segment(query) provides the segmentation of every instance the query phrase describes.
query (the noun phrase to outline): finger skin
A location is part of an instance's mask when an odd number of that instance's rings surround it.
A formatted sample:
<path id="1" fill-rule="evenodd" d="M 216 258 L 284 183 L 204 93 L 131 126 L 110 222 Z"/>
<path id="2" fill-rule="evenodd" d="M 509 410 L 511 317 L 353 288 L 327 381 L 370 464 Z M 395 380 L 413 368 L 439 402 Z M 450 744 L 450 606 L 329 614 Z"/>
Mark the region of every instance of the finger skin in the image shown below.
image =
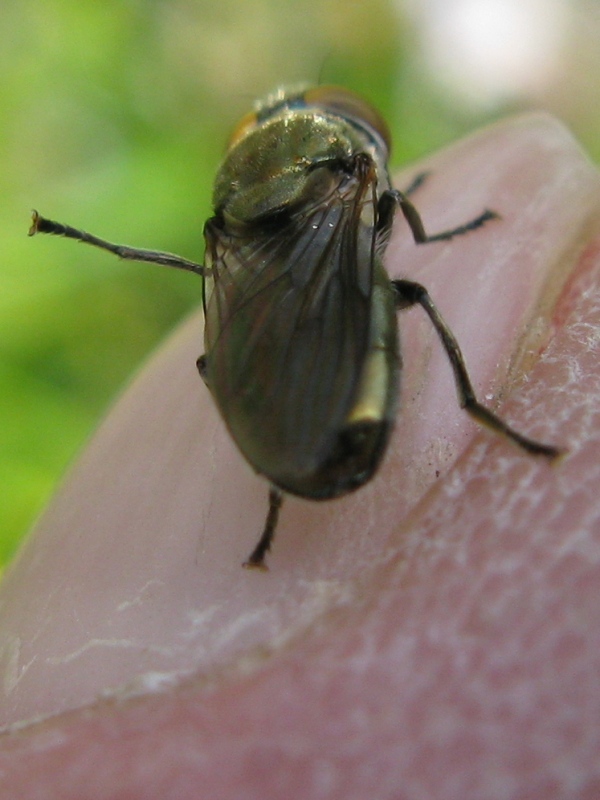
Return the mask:
<path id="1" fill-rule="evenodd" d="M 74 709 L 0 739 L 0 796 L 55 798 L 138 797 L 284 798 L 595 798 L 599 792 L 600 670 L 599 538 L 600 390 L 598 353 L 600 250 L 600 180 L 555 121 L 528 116 L 483 132 L 430 160 L 433 176 L 414 199 L 433 234 L 492 206 L 503 219 L 462 240 L 418 249 L 397 225 L 387 261 L 390 274 L 425 283 L 461 342 L 475 386 L 520 431 L 568 448 L 568 455 L 555 467 L 528 457 L 474 425 L 456 408 L 450 371 L 419 309 L 400 315 L 405 365 L 401 414 L 384 468 L 372 483 L 346 500 L 320 504 L 287 500 L 266 576 L 241 569 L 266 513 L 266 487 L 240 460 L 194 371 L 201 333 L 192 320 L 151 363 L 108 418 L 24 550 L 2 588 L 0 619 L 4 645 L 5 722 Z M 115 696 L 93 702 L 110 688 Z"/>

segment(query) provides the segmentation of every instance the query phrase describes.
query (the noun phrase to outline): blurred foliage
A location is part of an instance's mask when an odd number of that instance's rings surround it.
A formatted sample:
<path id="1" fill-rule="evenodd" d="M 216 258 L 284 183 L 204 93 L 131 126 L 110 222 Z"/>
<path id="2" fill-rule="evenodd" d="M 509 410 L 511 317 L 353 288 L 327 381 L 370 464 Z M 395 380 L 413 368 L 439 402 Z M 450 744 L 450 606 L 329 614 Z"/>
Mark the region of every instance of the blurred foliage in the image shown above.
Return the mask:
<path id="1" fill-rule="evenodd" d="M 0 229 L 2 237 L 2 291 L 0 295 L 0 412 L 1 416 L 0 467 L 4 501 L 0 506 L 0 563 L 6 560 L 52 494 L 60 478 L 128 377 L 179 319 L 200 303 L 200 285 L 196 277 L 157 267 L 123 263 L 92 248 L 48 237 L 26 238 L 30 208 L 115 241 L 176 252 L 195 260 L 202 260 L 202 224 L 210 212 L 211 183 L 229 130 L 257 97 L 282 83 L 311 82 L 340 83 L 365 95 L 385 114 L 395 135 L 394 164 L 412 159 L 458 136 L 481 121 L 484 114 L 452 104 L 419 66 L 415 33 L 399 2 L 329 0 L 148 0 L 4 0 L 0 6 L 2 92 L 0 96 Z"/>

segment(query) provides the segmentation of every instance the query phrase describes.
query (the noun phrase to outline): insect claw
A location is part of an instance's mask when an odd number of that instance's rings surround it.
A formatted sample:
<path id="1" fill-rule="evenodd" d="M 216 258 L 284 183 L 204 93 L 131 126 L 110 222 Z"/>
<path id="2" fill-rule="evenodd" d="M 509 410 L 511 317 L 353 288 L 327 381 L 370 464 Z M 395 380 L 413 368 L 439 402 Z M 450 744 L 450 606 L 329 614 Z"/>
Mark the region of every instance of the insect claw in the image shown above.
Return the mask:
<path id="1" fill-rule="evenodd" d="M 39 225 L 41 218 L 37 210 L 33 209 L 32 212 L 32 223 L 30 227 L 28 232 L 28 236 L 33 236 L 39 232 Z"/>
<path id="2" fill-rule="evenodd" d="M 242 563 L 242 567 L 249 570 L 255 570 L 265 572 L 269 571 L 267 564 L 262 560 L 258 560 L 254 561 L 250 559 Z"/>

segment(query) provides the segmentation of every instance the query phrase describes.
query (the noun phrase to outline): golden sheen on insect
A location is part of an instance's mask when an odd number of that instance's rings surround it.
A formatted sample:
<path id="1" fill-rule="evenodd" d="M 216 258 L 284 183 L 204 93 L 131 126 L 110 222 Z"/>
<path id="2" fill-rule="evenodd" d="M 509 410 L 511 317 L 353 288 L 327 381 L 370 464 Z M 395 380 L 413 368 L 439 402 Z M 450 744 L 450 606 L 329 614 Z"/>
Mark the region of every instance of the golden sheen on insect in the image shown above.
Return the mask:
<path id="1" fill-rule="evenodd" d="M 396 311 L 419 304 L 429 317 L 448 356 L 454 374 L 460 405 L 476 419 L 509 439 L 529 454 L 555 458 L 560 449 L 524 437 L 477 401 L 457 342 L 423 285 L 407 280 L 389 279 L 382 260 L 399 209 L 419 246 L 474 231 L 498 216 L 488 209 L 466 224 L 429 236 L 409 196 L 424 179 L 420 175 L 405 193 L 392 188 L 387 167 L 391 142 L 388 128 L 378 112 L 356 94 L 336 86 L 323 86 L 295 91 L 280 90 L 257 104 L 255 111 L 243 118 L 229 141 L 227 153 L 214 181 L 213 216 L 204 224 L 205 254 L 203 266 L 171 254 L 116 245 L 77 229 L 34 215 L 30 233 L 51 233 L 87 242 L 127 259 L 147 261 L 191 271 L 204 276 L 205 350 L 197 366 L 236 444 L 250 465 L 270 482 L 268 513 L 262 534 L 244 566 L 262 568 L 273 540 L 284 493 L 320 501 L 352 492 L 371 479 L 383 458 L 395 419 L 401 366 Z"/>

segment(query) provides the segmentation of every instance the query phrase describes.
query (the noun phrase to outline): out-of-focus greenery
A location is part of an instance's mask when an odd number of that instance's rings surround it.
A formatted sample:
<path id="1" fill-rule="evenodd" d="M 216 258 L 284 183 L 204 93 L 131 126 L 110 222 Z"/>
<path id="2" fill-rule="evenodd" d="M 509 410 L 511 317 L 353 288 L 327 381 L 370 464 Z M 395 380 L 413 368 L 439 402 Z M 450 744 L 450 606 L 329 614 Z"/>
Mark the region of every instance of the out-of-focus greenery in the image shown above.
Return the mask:
<path id="1" fill-rule="evenodd" d="M 0 216 L 2 289 L 0 295 L 0 486 L 0 563 L 6 560 L 51 495 L 61 477 L 117 393 L 155 345 L 200 299 L 200 282 L 193 276 L 157 267 L 121 262 L 92 248 L 50 237 L 26 238 L 30 209 L 120 242 L 176 252 L 195 260 L 202 260 L 202 223 L 210 212 L 211 184 L 228 132 L 256 97 L 282 83 L 311 82 L 340 83 L 363 94 L 382 110 L 394 133 L 394 163 L 410 160 L 462 134 L 485 115 L 453 106 L 420 70 L 414 28 L 403 15 L 401 2 L 330 0 L 128 0 L 4 0 L 0 6 L 0 143 Z"/>

